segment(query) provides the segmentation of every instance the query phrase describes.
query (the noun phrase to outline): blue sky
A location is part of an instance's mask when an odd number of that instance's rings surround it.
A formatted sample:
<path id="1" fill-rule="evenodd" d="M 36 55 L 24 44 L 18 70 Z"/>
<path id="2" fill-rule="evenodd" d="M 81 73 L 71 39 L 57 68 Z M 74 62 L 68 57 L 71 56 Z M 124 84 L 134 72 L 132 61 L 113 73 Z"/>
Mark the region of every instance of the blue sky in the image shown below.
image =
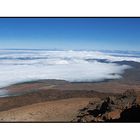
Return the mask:
<path id="1" fill-rule="evenodd" d="M 140 18 L 0 18 L 0 49 L 14 48 L 21 49 L 60 49 L 71 50 L 69 49 L 78 50 L 82 49 L 89 50 L 100 50 L 104 49 L 111 50 L 140 50 Z"/>

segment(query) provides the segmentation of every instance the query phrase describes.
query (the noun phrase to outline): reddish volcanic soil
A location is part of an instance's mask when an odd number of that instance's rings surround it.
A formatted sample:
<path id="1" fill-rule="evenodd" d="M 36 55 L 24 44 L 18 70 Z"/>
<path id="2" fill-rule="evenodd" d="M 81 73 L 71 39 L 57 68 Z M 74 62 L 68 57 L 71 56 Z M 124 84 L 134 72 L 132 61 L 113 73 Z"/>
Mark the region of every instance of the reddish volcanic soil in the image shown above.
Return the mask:
<path id="1" fill-rule="evenodd" d="M 91 99 L 89 98 L 75 98 L 71 99 L 66 99 L 55 101 L 49 101 L 41 103 L 38 103 L 21 107 L 15 108 L 16 109 L 11 109 L 7 111 L 4 111 L 0 112 L 0 121 L 6 122 L 6 121 L 10 122 L 9 121 L 15 122 L 13 121 L 18 121 L 22 122 L 26 121 L 33 121 L 41 122 L 39 121 L 48 122 L 68 122 L 74 118 L 79 110 L 80 109 L 87 105 Z"/>

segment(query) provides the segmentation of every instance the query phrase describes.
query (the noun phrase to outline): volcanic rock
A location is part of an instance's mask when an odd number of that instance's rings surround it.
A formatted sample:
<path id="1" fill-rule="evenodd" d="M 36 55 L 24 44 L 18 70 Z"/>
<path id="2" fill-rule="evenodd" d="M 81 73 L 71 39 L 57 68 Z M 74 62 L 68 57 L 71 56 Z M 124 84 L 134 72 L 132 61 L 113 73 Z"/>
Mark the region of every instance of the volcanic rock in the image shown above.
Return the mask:
<path id="1" fill-rule="evenodd" d="M 84 108 L 80 110 L 77 116 L 72 122 L 140 122 L 140 96 L 132 89 L 130 90 L 128 90 L 122 94 L 114 96 L 108 96 L 107 98 L 98 100 L 99 101 L 90 101 L 90 103 Z"/>

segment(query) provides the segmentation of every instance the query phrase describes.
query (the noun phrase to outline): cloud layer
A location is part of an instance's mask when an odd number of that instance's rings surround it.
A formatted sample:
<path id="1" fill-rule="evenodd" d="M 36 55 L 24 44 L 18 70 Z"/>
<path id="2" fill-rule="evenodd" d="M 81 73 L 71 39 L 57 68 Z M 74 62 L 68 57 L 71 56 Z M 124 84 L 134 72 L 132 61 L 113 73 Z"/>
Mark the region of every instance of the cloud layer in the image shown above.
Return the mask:
<path id="1" fill-rule="evenodd" d="M 3 87 L 12 84 L 20 82 L 33 80 L 44 79 L 57 79 L 66 80 L 72 82 L 93 82 L 102 81 L 108 79 L 117 79 L 121 78 L 121 74 L 125 71 L 123 70 L 130 68 L 129 66 L 125 65 L 119 65 L 111 62 L 118 61 L 124 61 L 122 60 L 140 62 L 140 58 L 136 57 L 132 57 L 128 55 L 120 56 L 114 56 L 110 54 L 94 51 L 44 51 L 22 50 L 1 50 L 0 53 L 0 87 Z M 96 60 L 98 59 L 105 59 L 109 62 L 108 63 L 100 62 Z M 91 60 L 93 61 L 89 61 L 89 59 Z"/>

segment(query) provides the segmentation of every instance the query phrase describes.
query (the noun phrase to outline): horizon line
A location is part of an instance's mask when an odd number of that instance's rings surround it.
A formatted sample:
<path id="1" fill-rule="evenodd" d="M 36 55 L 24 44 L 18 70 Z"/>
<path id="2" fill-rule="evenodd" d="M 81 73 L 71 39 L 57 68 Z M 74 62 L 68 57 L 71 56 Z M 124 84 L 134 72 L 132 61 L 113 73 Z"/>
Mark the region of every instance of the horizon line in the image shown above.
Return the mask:
<path id="1" fill-rule="evenodd" d="M 131 52 L 129 51 L 134 52 L 140 52 L 140 50 L 135 50 L 125 49 L 127 50 L 123 49 L 62 49 L 52 48 L 54 49 L 47 48 L 49 49 L 41 48 L 0 48 L 0 50 L 46 50 L 57 51 L 55 50 L 64 51 L 119 51 L 124 52 L 128 51 Z"/>

